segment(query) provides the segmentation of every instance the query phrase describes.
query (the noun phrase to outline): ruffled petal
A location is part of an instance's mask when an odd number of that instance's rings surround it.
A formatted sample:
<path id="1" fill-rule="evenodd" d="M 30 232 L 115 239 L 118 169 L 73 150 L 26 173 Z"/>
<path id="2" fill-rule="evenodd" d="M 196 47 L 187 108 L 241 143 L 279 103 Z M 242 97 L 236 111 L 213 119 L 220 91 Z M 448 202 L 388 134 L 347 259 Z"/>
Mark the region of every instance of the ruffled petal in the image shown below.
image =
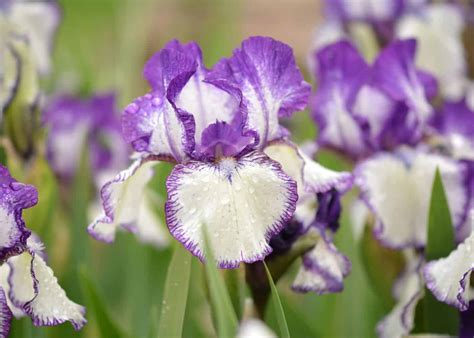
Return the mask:
<path id="1" fill-rule="evenodd" d="M 423 282 L 420 271 L 421 265 L 420 257 L 410 257 L 407 268 L 394 285 L 394 293 L 397 303 L 390 313 L 379 322 L 377 326 L 377 332 L 381 338 L 405 337 L 414 327 L 415 311 L 418 301 L 422 298 L 424 293 Z"/>
<path id="2" fill-rule="evenodd" d="M 354 46 L 346 41 L 341 41 L 324 48 L 316 54 L 317 70 L 316 76 L 318 83 L 318 89 L 312 101 L 312 115 L 320 129 L 318 141 L 321 145 L 330 147 L 356 158 L 365 155 L 369 151 L 366 139 L 368 131 L 365 120 L 359 118 L 352 113 L 352 108 L 357 93 L 368 76 L 368 66 Z"/>
<path id="3" fill-rule="evenodd" d="M 342 193 L 346 192 L 352 187 L 353 181 L 353 176 L 348 172 L 337 172 L 326 168 L 314 161 L 296 146 L 288 142 L 276 142 L 265 148 L 265 153 L 271 158 L 281 164 L 284 171 L 298 183 L 298 193 L 302 196 L 306 193 L 310 193 L 314 194 L 319 193 L 326 192 L 332 189 L 335 189 Z"/>
<path id="4" fill-rule="evenodd" d="M 48 267 L 41 256 L 32 251 L 27 251 L 19 255 L 11 258 L 7 261 L 11 269 L 9 278 L 10 290 L 10 298 L 15 306 L 23 309 L 32 319 L 35 326 L 47 326 L 58 325 L 69 320 L 76 330 L 81 329 L 86 322 L 85 316 L 85 308 L 75 303 L 68 299 L 64 291 L 60 286 L 50 267 Z"/>
<path id="5" fill-rule="evenodd" d="M 301 292 L 307 292 L 311 291 L 320 294 L 339 292 L 343 290 L 343 280 L 351 272 L 351 264 L 348 258 L 337 250 L 333 243 L 322 232 L 322 236 L 314 248 L 303 257 L 303 263 L 291 287 L 296 291 Z"/>
<path id="6" fill-rule="evenodd" d="M 432 114 L 433 110 L 427 101 L 427 95 L 421 78 L 415 67 L 416 40 L 410 39 L 406 40 L 398 40 L 393 42 L 381 52 L 375 61 L 372 68 L 372 78 L 374 83 L 393 99 L 405 102 L 415 114 L 413 118 L 419 123 L 421 128 L 428 117 Z"/>
<path id="7" fill-rule="evenodd" d="M 456 230 L 461 226 L 467 196 L 463 184 L 462 166 L 456 162 L 440 156 L 426 154 L 415 151 L 407 151 L 395 155 L 384 153 L 361 163 L 355 168 L 356 183 L 361 189 L 363 199 L 376 217 L 375 234 L 378 239 L 388 247 L 399 248 L 409 246 L 423 246 L 426 241 L 426 228 L 432 185 L 437 166 L 439 167 L 448 198 L 449 205 Z"/>
<path id="8" fill-rule="evenodd" d="M 34 206 L 38 200 L 37 191 L 33 186 L 24 184 L 18 182 L 10 176 L 8 169 L 0 165 L 0 217 L 1 221 L 0 225 L 0 262 L 3 262 L 13 255 L 19 254 L 26 249 L 27 240 L 31 233 L 26 227 L 22 217 L 22 210 Z"/>
<path id="9" fill-rule="evenodd" d="M 25 34 L 28 38 L 37 68 L 40 73 L 45 74 L 49 72 L 51 67 L 51 54 L 53 46 L 54 35 L 57 27 L 60 21 L 61 14 L 58 4 L 54 1 L 40 1 L 36 2 L 22 1 L 14 1 L 9 9 L 9 19 L 17 26 L 20 34 Z"/>
<path id="10" fill-rule="evenodd" d="M 13 304 L 9 298 L 10 290 L 10 286 L 8 280 L 10 273 L 11 270 L 9 265 L 7 264 L 3 264 L 0 268 L 0 288 L 2 289 L 6 296 L 7 305 L 10 310 L 15 318 L 20 318 L 25 316 L 25 312 L 21 309 L 17 307 Z"/>
<path id="11" fill-rule="evenodd" d="M 223 80 L 238 88 L 242 91 L 244 103 L 248 110 L 248 128 L 256 131 L 260 135 L 259 146 L 263 147 L 268 142 L 282 137 L 283 133 L 278 121 L 279 116 L 288 117 L 295 111 L 305 109 L 310 92 L 310 87 L 304 80 L 295 62 L 292 49 L 287 45 L 267 37 L 251 37 L 243 42 L 241 48 L 236 50 L 230 59 L 224 59 L 216 65 L 208 78 L 213 81 Z"/>
<path id="12" fill-rule="evenodd" d="M 138 98 L 132 103 L 126 107 L 122 117 L 122 126 L 124 139 L 133 146 L 136 151 L 150 153 L 158 156 L 171 158 L 179 162 L 185 160 L 194 147 L 194 122 L 191 116 L 183 111 L 177 111 L 168 100 L 161 95 L 154 93 L 150 93 Z"/>
<path id="13" fill-rule="evenodd" d="M 294 212 L 297 198 L 296 183 L 282 171 L 280 165 L 259 152 L 254 152 L 237 159 L 224 157 L 215 163 L 207 163 L 192 161 L 175 167 L 167 180 L 168 199 L 166 203 L 166 220 L 171 233 L 178 240 L 193 254 L 203 260 L 204 256 L 204 247 L 203 230 L 208 233 L 210 245 L 218 265 L 223 268 L 235 268 L 242 262 L 251 263 L 262 259 L 270 253 L 271 249 L 268 243 L 272 235 L 278 233 L 292 216 Z"/>
<path id="14" fill-rule="evenodd" d="M 11 311 L 7 303 L 7 298 L 5 293 L 3 289 L 1 287 L 0 289 L 0 338 L 6 338 L 9 336 L 11 321 L 13 316 Z"/>
<path id="15" fill-rule="evenodd" d="M 141 240 L 161 246 L 166 242 L 166 238 L 160 229 L 162 229 L 161 223 L 151 208 L 149 197 L 145 192 L 146 187 L 153 175 L 153 168 L 158 162 L 144 158 L 136 160 L 128 169 L 121 172 L 110 181 L 104 185 L 101 191 L 101 196 L 104 213 L 95 219 L 88 227 L 88 231 L 95 239 L 110 243 L 114 241 L 117 229 L 120 228 L 136 233 Z"/>
<path id="16" fill-rule="evenodd" d="M 424 274 L 427 286 L 433 293 L 439 301 L 447 303 L 454 306 L 463 311 L 468 309 L 470 300 L 474 299 L 474 294 L 470 294 L 470 279 L 471 273 L 474 269 L 474 231 L 470 236 L 462 243 L 447 257 L 427 263 L 424 269 Z"/>

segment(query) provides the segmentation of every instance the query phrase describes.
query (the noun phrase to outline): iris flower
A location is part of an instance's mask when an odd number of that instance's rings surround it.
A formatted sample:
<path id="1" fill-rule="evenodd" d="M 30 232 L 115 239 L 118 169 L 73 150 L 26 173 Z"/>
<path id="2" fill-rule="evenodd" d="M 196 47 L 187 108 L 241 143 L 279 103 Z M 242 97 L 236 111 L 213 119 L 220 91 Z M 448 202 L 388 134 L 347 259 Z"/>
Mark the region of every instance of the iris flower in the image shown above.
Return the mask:
<path id="1" fill-rule="evenodd" d="M 299 191 L 316 193 L 329 190 L 349 179 L 346 175 L 328 170 L 303 155 L 300 149 L 289 141 L 289 132 L 279 124 L 279 117 L 290 117 L 292 113 L 305 107 L 310 91 L 296 64 L 290 47 L 271 38 L 253 37 L 244 41 L 239 49 L 235 50 L 232 57 L 220 61 L 211 69 L 204 68 L 200 47 L 194 43 L 182 44 L 177 41 L 171 41 L 145 64 L 144 74 L 152 90 L 126 107 L 122 117 L 123 135 L 137 153 L 135 162 L 103 187 L 101 191 L 104 211 L 89 227 L 89 233 L 98 238 L 111 241 L 117 228 L 134 224 L 137 214 L 136 204 L 143 196 L 144 188 L 153 175 L 153 167 L 161 160 L 176 164 L 165 182 L 168 195 L 165 207 L 166 221 L 171 234 L 193 254 L 204 261 L 204 231 L 207 236 L 218 266 L 224 268 L 235 268 L 242 262 L 251 263 L 265 258 L 273 250 L 269 244 L 270 238 L 281 231 L 294 214 Z M 266 150 L 271 146 L 282 151 L 285 157 L 292 159 L 291 165 L 299 179 L 295 180 Z"/>
<path id="2" fill-rule="evenodd" d="M 0 166 L 0 208 L 2 224 L 0 251 L 0 260 L 2 264 L 0 268 L 0 337 L 7 337 L 10 329 L 10 322 L 13 314 L 17 316 L 27 315 L 31 317 L 34 325 L 41 326 L 57 325 L 69 320 L 76 329 L 80 329 L 86 322 L 84 317 L 85 309 L 67 298 L 65 292 L 60 286 L 51 268 L 46 265 L 43 246 L 37 237 L 27 229 L 22 218 L 22 211 L 35 205 L 38 201 L 37 191 L 33 186 L 22 184 L 13 179 L 5 167 Z"/>

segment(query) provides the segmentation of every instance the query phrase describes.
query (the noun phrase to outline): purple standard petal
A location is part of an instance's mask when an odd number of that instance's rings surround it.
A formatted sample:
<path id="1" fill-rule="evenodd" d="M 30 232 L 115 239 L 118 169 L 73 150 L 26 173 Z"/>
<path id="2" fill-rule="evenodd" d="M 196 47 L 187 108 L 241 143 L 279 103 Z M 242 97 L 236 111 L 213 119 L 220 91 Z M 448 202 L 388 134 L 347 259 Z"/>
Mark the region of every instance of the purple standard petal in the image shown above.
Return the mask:
<path id="1" fill-rule="evenodd" d="M 323 49 L 315 55 L 317 62 L 317 71 L 316 76 L 318 83 L 318 89 L 312 101 L 312 116 L 318 125 L 319 129 L 318 141 L 319 145 L 330 147 L 356 158 L 366 155 L 369 151 L 367 139 L 368 128 L 366 120 L 353 114 L 352 109 L 357 93 L 365 81 L 368 74 L 368 66 L 355 48 L 348 41 L 341 41 L 328 46 Z"/>
<path id="2" fill-rule="evenodd" d="M 432 184 L 436 170 L 438 167 L 442 176 L 455 229 L 459 230 L 464 219 L 466 201 L 467 197 L 463 179 L 464 166 L 448 158 L 407 149 L 396 154 L 383 153 L 361 163 L 355 168 L 356 184 L 361 188 L 361 197 L 375 215 L 376 223 L 374 230 L 376 236 L 384 245 L 394 248 L 401 248 L 409 246 L 421 247 L 425 245 L 427 221 Z"/>
<path id="3" fill-rule="evenodd" d="M 455 102 L 445 102 L 442 108 L 438 111 L 436 113 L 430 123 L 441 136 L 443 136 L 450 151 L 453 157 L 461 159 L 469 159 L 474 160 L 474 111 L 469 108 L 465 99 Z"/>
<path id="4" fill-rule="evenodd" d="M 209 77 L 210 81 L 223 80 L 236 87 L 242 91 L 244 103 L 248 110 L 248 128 L 256 131 L 259 135 L 259 146 L 262 147 L 270 141 L 281 138 L 284 133 L 278 121 L 279 116 L 288 117 L 295 111 L 305 109 L 310 91 L 310 87 L 304 80 L 295 62 L 292 50 L 289 46 L 273 39 L 264 37 L 251 37 L 243 42 L 240 49 L 236 49 L 232 57 L 228 59 L 224 59 L 216 65 Z"/>
<path id="5" fill-rule="evenodd" d="M 211 124 L 203 131 L 200 146 L 200 152 L 208 158 L 213 159 L 223 157 L 235 156 L 242 152 L 247 146 L 253 143 L 254 138 L 242 135 L 242 130 L 239 128 L 225 122 L 217 122 L 212 124 Z"/>
<path id="6" fill-rule="evenodd" d="M 467 239 L 463 242 L 447 257 L 427 263 L 424 268 L 424 275 L 426 282 L 427 288 L 430 289 L 438 300 L 454 306 L 462 311 L 466 311 L 469 306 L 469 301 L 473 299 L 470 295 L 470 283 L 471 273 L 474 269 L 474 233 L 473 231 Z"/>
<path id="7" fill-rule="evenodd" d="M 347 277 L 351 270 L 351 264 L 349 260 L 346 256 L 339 252 L 330 239 L 321 231 L 321 238 L 313 249 L 304 255 L 303 260 L 303 265 L 299 270 L 292 285 L 292 289 L 298 292 L 307 292 L 311 291 L 320 295 L 322 294 L 338 292 L 342 291 L 344 286 L 343 283 L 344 278 Z"/>
<path id="8" fill-rule="evenodd" d="M 7 301 L 7 299 L 4 291 L 1 287 L 0 290 L 0 338 L 6 338 L 9 336 L 11 321 L 13 316 L 11 311 L 8 306 Z"/>
<path id="9" fill-rule="evenodd" d="M 343 21 L 357 21 L 380 22 L 395 20 L 402 12 L 404 8 L 404 0 L 387 0 L 382 2 L 371 0 L 329 0 L 325 2 L 327 14 L 331 17 Z"/>
<path id="10" fill-rule="evenodd" d="M 33 186 L 20 183 L 11 177 L 7 169 L 0 165 L 0 209 L 2 224 L 1 222 L 0 241 L 0 262 L 3 262 L 10 257 L 18 254 L 24 251 L 26 247 L 27 240 L 31 233 L 26 227 L 22 217 L 22 213 L 23 209 L 29 208 L 35 205 L 38 200 L 37 191 Z"/>
<path id="11" fill-rule="evenodd" d="M 80 305 L 75 303 L 68 299 L 65 292 L 60 286 L 51 268 L 47 266 L 43 258 L 32 250 L 30 250 L 9 259 L 10 273 L 8 280 L 10 288 L 9 293 L 9 297 L 14 305 L 24 310 L 32 319 L 34 326 L 49 326 L 58 325 L 69 320 L 76 330 L 81 329 L 86 322 L 85 316 L 85 308 Z"/>
<path id="12" fill-rule="evenodd" d="M 413 120 L 419 124 L 420 132 L 426 120 L 432 113 L 432 107 L 428 104 L 427 97 L 433 92 L 431 82 L 426 80 L 428 75 L 417 71 L 414 64 L 416 48 L 416 40 L 410 39 L 406 40 L 397 40 L 393 42 L 380 53 L 374 63 L 372 69 L 372 80 L 374 84 L 380 88 L 393 99 L 399 101 L 406 103 L 409 108 L 413 111 Z M 424 84 L 429 84 L 425 89 Z"/>
<path id="13" fill-rule="evenodd" d="M 191 161 L 183 165 L 177 165 L 167 179 L 167 187 L 168 197 L 165 209 L 167 223 L 171 233 L 178 240 L 193 254 L 203 260 L 205 258 L 203 232 L 206 231 L 209 239 L 209 245 L 220 268 L 237 268 L 241 262 L 252 263 L 265 258 L 272 250 L 269 244 L 269 239 L 280 231 L 293 215 L 297 198 L 296 183 L 282 171 L 280 165 L 259 152 L 254 152 L 237 159 L 228 157 L 224 157 L 214 163 Z"/>

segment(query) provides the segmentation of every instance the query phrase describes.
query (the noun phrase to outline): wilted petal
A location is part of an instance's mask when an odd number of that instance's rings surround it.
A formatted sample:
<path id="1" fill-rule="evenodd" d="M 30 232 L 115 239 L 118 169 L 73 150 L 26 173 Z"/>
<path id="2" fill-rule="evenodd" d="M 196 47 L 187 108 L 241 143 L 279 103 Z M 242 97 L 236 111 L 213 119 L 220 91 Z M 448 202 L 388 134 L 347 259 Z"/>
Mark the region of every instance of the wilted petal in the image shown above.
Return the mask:
<path id="1" fill-rule="evenodd" d="M 11 258 L 7 261 L 11 269 L 9 278 L 10 290 L 10 298 L 15 306 L 23 309 L 32 319 L 35 326 L 48 326 L 61 324 L 69 320 L 76 330 L 80 330 L 86 322 L 84 316 L 85 312 L 85 308 L 75 303 L 68 299 L 64 291 L 60 286 L 50 267 L 48 267 L 41 256 L 32 251 L 27 251 L 19 255 Z"/>
<path id="2" fill-rule="evenodd" d="M 91 223 L 88 228 L 88 232 L 96 239 L 109 243 L 114 241 L 116 232 L 119 227 L 138 232 L 144 225 L 140 223 L 144 218 L 149 220 L 152 211 L 147 209 L 148 202 L 145 198 L 145 188 L 153 175 L 153 168 L 158 162 L 145 159 L 138 159 L 127 169 L 119 173 L 110 181 L 103 186 L 101 190 L 101 196 L 104 213 Z"/>
<path id="3" fill-rule="evenodd" d="M 9 336 L 11 321 L 13 316 L 11 311 L 8 305 L 7 300 L 6 294 L 2 288 L 0 288 L 0 338 L 6 338 Z"/>
<path id="4" fill-rule="evenodd" d="M 471 273 L 474 269 L 474 231 L 470 236 L 463 242 L 447 257 L 427 263 L 424 269 L 424 274 L 427 286 L 433 293 L 439 301 L 458 307 L 462 312 L 468 309 L 470 300 L 474 299 L 474 295 L 470 294 L 470 281 Z"/>
<path id="5" fill-rule="evenodd" d="M 27 240 L 30 235 L 30 231 L 26 227 L 22 218 L 22 210 L 34 206 L 38 200 L 37 191 L 33 186 L 20 183 L 13 179 L 6 168 L 0 165 L 0 256 L 0 262 L 3 262 L 11 256 L 20 253 L 26 249 Z"/>
<path id="6" fill-rule="evenodd" d="M 463 186 L 463 167 L 453 160 L 439 156 L 426 154 L 415 151 L 398 153 L 396 156 L 384 153 L 359 164 L 355 171 L 356 183 L 361 189 L 363 199 L 376 217 L 376 224 L 374 229 L 376 237 L 387 246 L 397 248 L 408 246 L 423 246 L 426 241 L 426 235 L 427 221 L 432 185 L 437 166 L 441 173 L 446 191 L 454 225 L 456 229 L 460 227 L 465 214 L 466 192 Z"/>
<path id="7" fill-rule="evenodd" d="M 303 263 L 291 287 L 296 291 L 301 292 L 306 292 L 311 291 L 320 294 L 339 292 L 343 290 L 343 280 L 351 272 L 351 264 L 348 258 L 337 250 L 333 243 L 322 233 L 321 237 L 314 248 L 303 257 Z"/>
<path id="8" fill-rule="evenodd" d="M 262 37 L 251 37 L 243 42 L 241 48 L 235 50 L 233 56 L 229 59 L 225 59 L 216 65 L 209 78 L 213 81 L 224 80 L 242 91 L 244 103 L 248 110 L 248 128 L 256 131 L 260 137 L 259 145 L 263 147 L 268 142 L 280 138 L 284 135 L 278 121 L 279 116 L 288 117 L 295 111 L 305 109 L 310 92 L 310 86 L 305 82 L 295 62 L 292 49 L 287 45 L 270 38 Z"/>
<path id="9" fill-rule="evenodd" d="M 423 296 L 424 291 L 423 286 L 423 282 L 420 271 L 421 263 L 420 258 L 410 255 L 407 268 L 394 285 L 394 295 L 397 303 L 390 313 L 377 325 L 377 332 L 381 338 L 385 338 L 404 337 L 414 328 L 415 311 L 417 303 Z"/>
<path id="10" fill-rule="evenodd" d="M 312 103 L 312 115 L 321 130 L 318 137 L 318 142 L 322 145 L 334 148 L 353 157 L 359 157 L 369 152 L 367 141 L 367 128 L 366 121 L 354 115 L 352 109 L 357 94 L 368 75 L 368 66 L 356 49 L 348 41 L 342 41 L 328 46 L 321 50 L 315 55 L 317 62 L 317 69 L 316 78 L 318 82 L 318 88 Z"/>
<path id="11" fill-rule="evenodd" d="M 204 246 L 203 231 L 207 232 L 211 248 L 219 266 L 225 268 L 235 268 L 242 262 L 251 263 L 262 259 L 272 251 L 268 243 L 271 236 L 279 232 L 294 213 L 297 198 L 296 183 L 282 171 L 280 165 L 258 152 L 253 152 L 239 159 L 223 158 L 214 163 L 207 163 L 192 161 L 175 167 L 167 180 L 168 199 L 166 203 L 166 218 L 171 234 L 177 239 L 190 251 L 201 259 L 204 259 Z"/>

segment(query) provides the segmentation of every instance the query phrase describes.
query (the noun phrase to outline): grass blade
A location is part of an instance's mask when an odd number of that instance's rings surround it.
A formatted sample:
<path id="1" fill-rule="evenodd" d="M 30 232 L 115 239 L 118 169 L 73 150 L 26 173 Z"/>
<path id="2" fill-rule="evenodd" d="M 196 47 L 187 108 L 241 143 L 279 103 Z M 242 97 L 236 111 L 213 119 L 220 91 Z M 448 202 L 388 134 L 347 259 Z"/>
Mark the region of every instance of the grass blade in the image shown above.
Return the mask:
<path id="1" fill-rule="evenodd" d="M 161 311 L 160 323 L 158 330 L 158 337 L 182 337 L 183 325 L 186 307 L 191 273 L 191 255 L 180 245 L 176 245 L 173 255 L 168 268 L 165 285 Z"/>
<path id="2" fill-rule="evenodd" d="M 268 279 L 271 288 L 272 296 L 272 300 L 271 300 L 276 316 L 280 332 L 280 336 L 284 338 L 289 338 L 290 336 L 288 327 L 283 309 L 279 295 L 267 265 L 263 262 Z"/>
<path id="3" fill-rule="evenodd" d="M 219 337 L 232 337 L 236 335 L 238 323 L 237 319 L 230 296 L 226 287 L 222 276 L 216 266 L 214 257 L 211 249 L 210 251 L 207 238 L 205 235 L 206 243 L 206 261 L 205 268 L 211 305 L 217 332 Z"/>
<path id="4" fill-rule="evenodd" d="M 454 231 L 447 199 L 440 172 L 437 169 L 433 185 L 431 197 L 429 214 L 427 242 L 425 252 L 427 262 L 428 261 L 448 256 L 455 246 Z M 422 301 L 417 308 L 416 321 L 416 325 L 415 330 L 425 332 L 455 335 L 458 333 L 458 312 L 452 307 L 444 303 L 438 302 L 429 290 L 425 290 L 425 295 Z"/>

